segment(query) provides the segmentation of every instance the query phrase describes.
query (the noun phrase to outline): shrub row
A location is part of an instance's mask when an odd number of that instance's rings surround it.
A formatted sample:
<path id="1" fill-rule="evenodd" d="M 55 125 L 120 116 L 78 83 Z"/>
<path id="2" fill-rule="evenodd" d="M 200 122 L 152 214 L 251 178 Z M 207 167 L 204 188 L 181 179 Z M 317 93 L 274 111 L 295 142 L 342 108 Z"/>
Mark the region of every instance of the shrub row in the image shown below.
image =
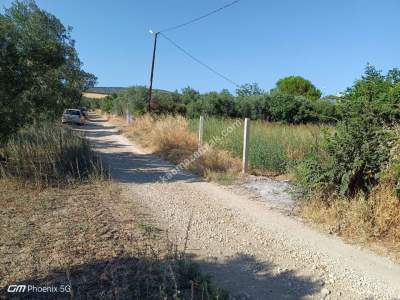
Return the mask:
<path id="1" fill-rule="evenodd" d="M 184 115 L 189 118 L 193 118 L 201 115 L 237 118 L 241 118 L 248 117 L 252 119 L 257 119 L 269 121 L 277 121 L 294 124 L 317 122 L 332 123 L 336 121 L 338 117 L 333 98 L 311 100 L 303 96 L 298 96 L 285 94 L 278 92 L 264 93 L 257 95 L 250 95 L 234 96 L 226 90 L 219 92 L 212 92 L 201 94 L 190 88 L 182 89 L 182 93 L 175 92 L 155 91 L 151 103 L 151 112 L 157 114 L 177 114 Z M 145 87 L 132 87 L 126 91 L 118 94 L 114 94 L 102 100 L 92 100 L 88 101 L 88 106 L 95 108 L 100 108 L 104 111 L 113 113 L 119 115 L 123 115 L 128 111 L 137 115 L 140 115 L 146 112 L 148 108 L 148 95 Z"/>

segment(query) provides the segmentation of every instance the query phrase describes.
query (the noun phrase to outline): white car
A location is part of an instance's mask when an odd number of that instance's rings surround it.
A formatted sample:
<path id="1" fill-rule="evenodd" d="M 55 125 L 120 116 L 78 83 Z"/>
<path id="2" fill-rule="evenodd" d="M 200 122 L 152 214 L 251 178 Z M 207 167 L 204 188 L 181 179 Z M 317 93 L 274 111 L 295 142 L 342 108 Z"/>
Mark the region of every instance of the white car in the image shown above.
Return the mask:
<path id="1" fill-rule="evenodd" d="M 70 123 L 74 124 L 83 125 L 85 124 L 85 118 L 82 113 L 79 109 L 66 109 L 63 114 L 62 117 L 62 123 Z"/>

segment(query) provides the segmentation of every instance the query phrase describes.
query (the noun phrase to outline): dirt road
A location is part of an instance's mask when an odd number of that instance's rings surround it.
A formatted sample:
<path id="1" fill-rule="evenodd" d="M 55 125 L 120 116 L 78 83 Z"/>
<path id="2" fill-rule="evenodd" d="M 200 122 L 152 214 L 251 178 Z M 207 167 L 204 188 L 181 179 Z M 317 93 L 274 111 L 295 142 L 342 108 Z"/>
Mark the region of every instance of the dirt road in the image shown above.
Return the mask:
<path id="1" fill-rule="evenodd" d="M 226 188 L 206 182 L 191 174 L 179 173 L 166 183 L 160 182 L 159 178 L 172 170 L 174 166 L 142 150 L 127 139 L 119 134 L 113 125 L 100 119 L 96 119 L 85 127 L 85 133 L 110 167 L 113 180 L 121 185 L 125 197 L 136 203 L 148 213 L 160 228 L 167 230 L 169 236 L 182 248 L 186 245 L 187 251 L 200 265 L 203 270 L 211 275 L 219 286 L 228 290 L 235 299 L 396 299 L 400 299 L 400 266 L 387 259 L 345 243 L 333 236 L 325 235 L 310 228 L 299 220 L 283 214 L 264 203 L 255 201 L 243 193 L 236 193 L 234 188 Z M 190 232 L 186 240 L 187 228 Z"/>

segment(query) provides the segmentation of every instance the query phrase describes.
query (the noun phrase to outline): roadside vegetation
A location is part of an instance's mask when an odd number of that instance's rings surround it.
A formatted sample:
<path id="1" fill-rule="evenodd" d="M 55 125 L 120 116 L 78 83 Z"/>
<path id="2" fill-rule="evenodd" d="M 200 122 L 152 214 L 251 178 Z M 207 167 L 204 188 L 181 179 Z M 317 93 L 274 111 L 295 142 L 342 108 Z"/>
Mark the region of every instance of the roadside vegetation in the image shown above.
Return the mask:
<path id="1" fill-rule="evenodd" d="M 190 158 L 198 148 L 197 134 L 189 129 L 189 123 L 186 118 L 178 116 L 152 116 L 146 115 L 141 117 L 136 118 L 133 124 L 127 126 L 121 118 L 113 118 L 112 121 L 120 125 L 122 131 L 128 138 L 132 138 L 140 143 L 145 148 L 153 152 L 174 163 L 179 164 Z M 230 181 L 234 179 L 240 171 L 241 165 L 241 161 L 230 152 L 226 150 L 217 148 L 210 147 L 208 150 L 191 164 L 189 164 L 187 169 L 209 179 L 226 181 Z"/>
<path id="2" fill-rule="evenodd" d="M 181 91 L 169 92 L 156 89 L 152 98 L 151 107 L 152 114 L 164 114 L 181 115 L 190 118 L 196 118 L 201 115 L 229 118 L 242 118 L 246 117 L 272 122 L 280 122 L 293 124 L 310 123 L 335 123 L 338 117 L 335 104 L 337 97 L 331 96 L 320 98 L 316 98 L 321 92 L 309 81 L 299 76 L 282 78 L 271 91 L 263 91 L 256 83 L 250 84 L 245 84 L 236 91 L 236 96 L 232 95 L 227 89 L 220 92 L 212 92 L 201 94 L 188 86 Z M 129 88 L 121 93 L 115 93 L 99 101 L 91 101 L 91 107 L 100 108 L 104 111 L 118 115 L 125 115 L 127 110 L 139 116 L 148 111 L 148 92 L 146 87 L 138 86 Z"/>
<path id="3" fill-rule="evenodd" d="M 28 184 L 32 183 L 39 188 L 51 186 L 61 186 L 79 181 L 80 182 L 92 179 L 98 179 L 107 177 L 107 172 L 104 168 L 99 158 L 93 153 L 88 142 L 84 139 L 83 135 L 73 131 L 71 128 L 52 123 L 43 123 L 40 125 L 22 129 L 17 133 L 10 137 L 5 145 L 0 151 L 4 161 L 0 163 L 0 177 L 6 179 L 17 179 Z"/>
<path id="4" fill-rule="evenodd" d="M 65 108 L 71 108 L 79 106 L 81 102 L 81 92 L 95 84 L 97 78 L 92 74 L 83 71 L 71 34 L 71 28 L 67 28 L 54 16 L 40 9 L 33 1 L 26 1 L 16 1 L 0 15 L 0 120 L 0 143 L 4 143 L 9 137 L 23 127 L 33 124 L 38 124 L 44 121 L 59 120 L 62 112 Z"/>
<path id="5" fill-rule="evenodd" d="M 400 70 L 393 69 L 384 74 L 368 64 L 365 73 L 354 84 L 340 95 L 320 98 L 321 94 L 309 81 L 297 76 L 288 77 L 278 81 L 276 87 L 268 92 L 262 90 L 255 84 L 248 84 L 238 89 L 235 97 L 226 91 L 201 94 L 189 88 L 173 93 L 161 92 L 155 96 L 152 105 L 152 116 L 145 115 L 147 95 L 144 88 L 134 87 L 120 94 L 115 94 L 95 104 L 106 112 L 123 116 L 127 108 L 135 117 L 134 123 L 124 128 L 143 145 L 148 146 L 164 157 L 178 163 L 184 160 L 196 150 L 198 115 L 206 116 L 204 135 L 205 143 L 209 141 L 235 122 L 235 118 L 249 117 L 254 120 L 251 125 L 250 152 L 251 172 L 255 174 L 272 175 L 282 174 L 291 179 L 303 196 L 300 202 L 300 210 L 304 217 L 321 224 L 330 231 L 360 241 L 381 241 L 390 248 L 396 249 L 400 243 L 400 203 L 399 162 Z M 205 165 L 202 159 L 188 167 L 212 180 L 218 180 L 226 175 L 231 179 L 239 174 L 242 150 L 243 128 L 241 124 L 212 149 L 217 152 L 221 151 L 222 155 L 210 154 L 216 163 Z"/>
<path id="6" fill-rule="evenodd" d="M 68 183 L 77 179 L 87 179 L 93 176 L 102 176 L 103 170 L 100 162 L 91 151 L 89 145 L 76 133 L 58 124 L 63 110 L 71 106 L 79 105 L 82 101 L 81 92 L 95 84 L 96 80 L 95 76 L 83 70 L 71 36 L 71 28 L 67 28 L 54 16 L 39 8 L 34 1 L 16 1 L 0 15 L 0 85 L 0 178 L 5 179 L 9 178 L 33 183 L 40 188 Z"/>
<path id="7" fill-rule="evenodd" d="M 322 132 L 330 128 L 325 125 L 304 124 L 300 125 L 280 124 L 258 120 L 252 122 L 250 126 L 249 160 L 252 173 L 260 174 L 279 175 L 285 173 L 290 173 L 293 167 L 304 158 L 318 151 L 318 145 L 322 139 Z M 241 125 L 234 128 L 217 146 L 221 149 L 229 151 L 236 157 L 240 159 L 242 155 L 243 147 L 243 121 Z M 224 129 L 233 125 L 235 120 L 212 117 L 206 119 L 204 126 L 204 141 L 209 142 L 213 137 L 221 135 Z M 198 119 L 189 119 L 189 126 L 192 131 L 197 133 L 199 121 Z"/>
<path id="8" fill-rule="evenodd" d="M 297 167 L 298 175 L 298 183 L 305 191 L 306 195 L 303 207 L 305 215 L 314 220 L 328 225 L 332 231 L 360 240 L 379 240 L 394 245 L 396 250 L 400 244 L 400 222 L 399 181 L 400 177 L 399 160 L 399 135 L 400 71 L 396 69 L 390 71 L 385 75 L 368 65 L 364 75 L 351 86 L 347 91 L 340 105 L 342 113 L 342 121 L 336 126 L 334 131 L 326 135 L 317 156 L 309 156 Z"/>
<path id="9" fill-rule="evenodd" d="M 9 298 L 8 285 L 29 284 L 40 286 L 71 286 L 64 294 L 46 294 L 54 298 L 101 299 L 105 298 L 164 299 L 227 299 L 226 293 L 214 287 L 185 254 L 185 249 L 177 249 L 160 230 L 154 230 L 150 220 L 145 220 L 135 207 L 122 207 L 117 212 L 116 207 L 122 202 L 116 185 L 109 180 L 107 169 L 78 130 L 60 124 L 62 111 L 67 108 L 83 106 L 86 100 L 82 98 L 82 92 L 95 84 L 95 76 L 82 70 L 82 65 L 75 50 L 70 27 L 66 28 L 56 17 L 40 9 L 32 0 L 14 2 L 0 17 L 0 229 L 0 298 Z M 19 299 L 35 299 L 42 296 L 36 294 L 23 293 Z M 129 217 L 128 220 L 115 219 L 116 212 Z"/>

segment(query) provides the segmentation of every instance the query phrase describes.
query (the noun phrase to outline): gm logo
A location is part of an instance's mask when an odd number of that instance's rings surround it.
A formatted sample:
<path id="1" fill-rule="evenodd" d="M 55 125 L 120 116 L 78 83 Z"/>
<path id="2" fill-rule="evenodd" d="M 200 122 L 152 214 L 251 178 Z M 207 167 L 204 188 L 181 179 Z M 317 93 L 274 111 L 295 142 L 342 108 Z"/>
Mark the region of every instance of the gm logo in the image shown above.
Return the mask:
<path id="1" fill-rule="evenodd" d="M 25 292 L 26 288 L 26 285 L 10 285 L 7 290 L 7 292 L 12 293 L 21 293 Z"/>

